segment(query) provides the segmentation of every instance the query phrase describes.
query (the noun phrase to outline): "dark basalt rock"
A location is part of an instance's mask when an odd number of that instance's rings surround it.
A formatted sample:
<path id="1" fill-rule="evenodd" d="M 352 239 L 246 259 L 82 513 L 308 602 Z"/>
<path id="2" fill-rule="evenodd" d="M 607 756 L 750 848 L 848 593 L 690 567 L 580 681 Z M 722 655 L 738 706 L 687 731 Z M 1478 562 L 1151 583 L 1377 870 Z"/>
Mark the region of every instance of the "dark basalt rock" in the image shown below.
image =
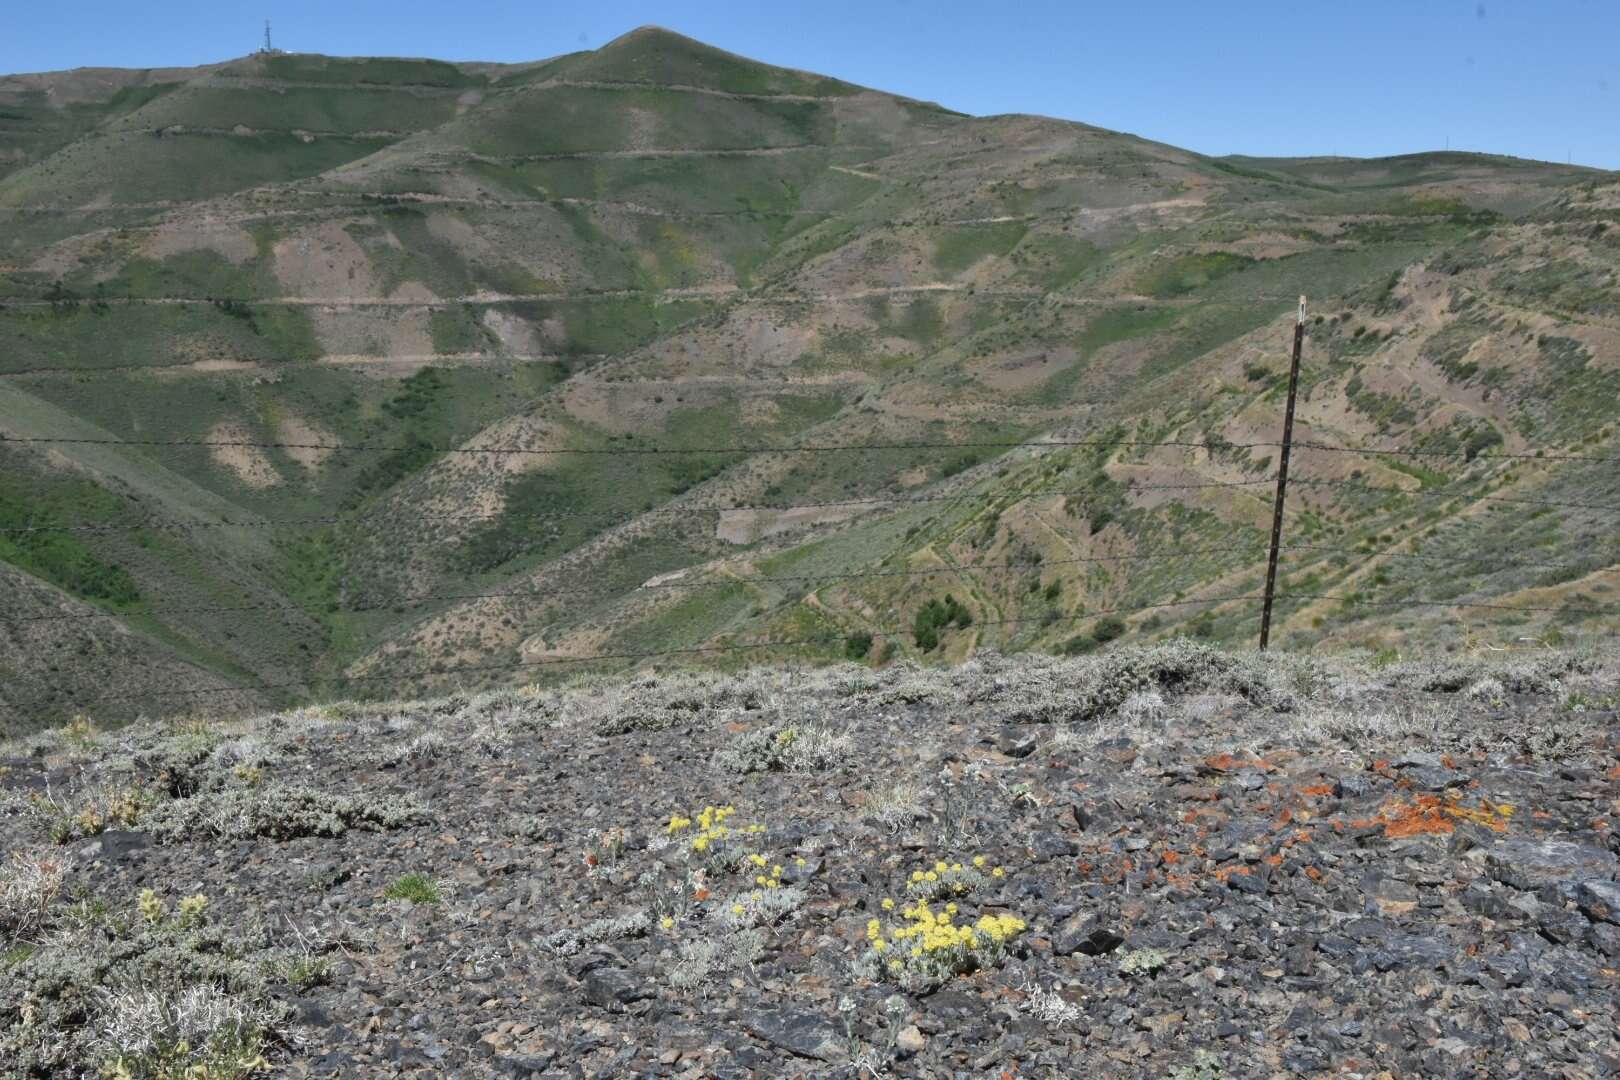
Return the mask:
<path id="1" fill-rule="evenodd" d="M 1098 915 L 1088 912 L 1075 914 L 1067 919 L 1057 928 L 1052 937 L 1053 952 L 1061 957 L 1078 952 L 1092 957 L 1115 951 L 1124 941 L 1124 936 L 1109 928 Z"/>
<path id="2" fill-rule="evenodd" d="M 1497 880 L 1520 889 L 1532 890 L 1544 885 L 1592 879 L 1612 879 L 1620 863 L 1614 854 L 1601 848 L 1568 840 L 1510 838 L 1497 842 L 1486 852 L 1486 863 Z"/>
<path id="3" fill-rule="evenodd" d="M 586 999 L 594 1004 L 604 1007 L 623 1005 L 653 997 L 655 991 L 632 972 L 623 968 L 602 966 L 595 968 L 584 979 L 584 991 Z"/>
<path id="4" fill-rule="evenodd" d="M 744 1025 L 750 1033 L 771 1045 L 799 1056 L 834 1063 L 847 1059 L 848 1041 L 844 1031 L 830 1019 L 804 1010 L 787 1009 L 748 1013 L 744 1019 Z"/>

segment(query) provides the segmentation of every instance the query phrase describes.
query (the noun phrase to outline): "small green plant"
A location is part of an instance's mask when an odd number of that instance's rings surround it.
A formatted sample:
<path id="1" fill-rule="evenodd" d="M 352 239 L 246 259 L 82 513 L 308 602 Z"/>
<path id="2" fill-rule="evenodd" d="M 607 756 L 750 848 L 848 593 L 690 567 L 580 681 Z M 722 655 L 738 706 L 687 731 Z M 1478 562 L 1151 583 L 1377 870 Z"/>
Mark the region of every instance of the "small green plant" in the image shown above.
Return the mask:
<path id="1" fill-rule="evenodd" d="M 83 714 L 77 714 L 61 730 L 61 735 L 64 741 L 79 749 L 87 749 L 95 745 L 97 732 L 89 718 Z"/>
<path id="2" fill-rule="evenodd" d="M 206 896 L 201 893 L 181 898 L 177 905 L 177 914 L 181 928 L 189 928 L 199 925 L 205 921 L 209 902 Z"/>
<path id="3" fill-rule="evenodd" d="M 50 850 L 30 852 L 12 852 L 6 863 L 0 863 L 0 941 L 10 942 L 45 928 L 52 920 L 52 908 L 61 891 L 66 867 Z"/>
<path id="4" fill-rule="evenodd" d="M 1130 977 L 1155 974 L 1167 965 L 1169 960 L 1168 954 L 1162 950 L 1154 948 L 1142 948 L 1127 951 L 1119 961 L 1118 969 L 1121 974 Z"/>
<path id="5" fill-rule="evenodd" d="M 110 828 L 136 825 L 157 801 L 154 794 L 137 782 L 103 783 L 83 789 L 68 796 L 49 797 L 36 793 L 29 797 L 28 805 L 35 819 L 54 842 L 61 844 L 96 835 Z"/>
<path id="6" fill-rule="evenodd" d="M 334 966 L 330 956 L 308 954 L 296 956 L 271 965 L 271 973 L 296 991 L 303 992 L 315 987 L 328 984 L 332 978 Z"/>
<path id="7" fill-rule="evenodd" d="M 849 733 L 813 726 L 798 727 L 773 726 L 744 733 L 716 756 L 717 764 L 730 771 L 744 773 L 775 771 L 796 772 L 818 771 L 838 765 L 853 754 L 853 738 Z"/>
<path id="8" fill-rule="evenodd" d="M 412 873 L 401 877 L 390 883 L 383 891 L 383 896 L 388 899 L 406 900 L 419 904 L 437 904 L 441 898 L 440 888 L 431 878 L 419 873 Z"/>
<path id="9" fill-rule="evenodd" d="M 138 896 L 137 905 L 138 911 L 143 921 L 149 925 L 155 926 L 163 922 L 166 915 L 166 906 L 153 889 L 145 888 Z"/>
<path id="10" fill-rule="evenodd" d="M 1225 1075 L 1224 1066 L 1220 1057 L 1209 1050 L 1200 1049 L 1195 1052 L 1192 1063 L 1172 1068 L 1166 1076 L 1166 1080 L 1223 1080 Z"/>

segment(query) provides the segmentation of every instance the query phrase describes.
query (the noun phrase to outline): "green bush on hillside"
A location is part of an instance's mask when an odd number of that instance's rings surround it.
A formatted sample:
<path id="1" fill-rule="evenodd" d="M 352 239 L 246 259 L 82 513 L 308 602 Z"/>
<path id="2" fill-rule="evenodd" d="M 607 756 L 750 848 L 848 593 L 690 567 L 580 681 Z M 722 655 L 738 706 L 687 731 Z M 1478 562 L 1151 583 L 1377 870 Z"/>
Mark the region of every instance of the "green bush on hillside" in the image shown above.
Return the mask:
<path id="1" fill-rule="evenodd" d="M 918 612 L 914 621 L 914 634 L 918 647 L 925 652 L 934 651 L 940 644 L 939 633 L 951 627 L 965 628 L 972 624 L 971 612 L 948 593 L 944 600 L 930 599 Z"/>

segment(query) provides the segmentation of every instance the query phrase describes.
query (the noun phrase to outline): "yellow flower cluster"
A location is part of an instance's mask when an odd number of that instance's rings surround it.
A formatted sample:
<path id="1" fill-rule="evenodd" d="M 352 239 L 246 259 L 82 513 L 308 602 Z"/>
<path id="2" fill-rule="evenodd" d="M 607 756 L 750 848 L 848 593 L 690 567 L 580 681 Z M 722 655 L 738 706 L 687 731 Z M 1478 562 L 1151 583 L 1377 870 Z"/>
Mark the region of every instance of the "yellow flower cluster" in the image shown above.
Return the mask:
<path id="1" fill-rule="evenodd" d="M 985 915 L 971 925 L 955 925 L 958 908 L 953 902 L 936 913 L 924 901 L 902 909 L 905 924 L 891 928 L 886 939 L 881 921 L 876 918 L 868 920 L 865 936 L 871 947 L 880 954 L 886 951 L 891 943 L 904 945 L 913 959 L 922 959 L 932 954 L 953 953 L 952 961 L 970 960 L 969 954 L 985 945 L 1003 946 L 1026 928 L 1025 921 L 1011 915 Z M 884 901 L 885 910 L 893 909 L 892 901 Z"/>
<path id="2" fill-rule="evenodd" d="M 730 836 L 737 834 L 759 835 L 768 831 L 762 823 L 738 828 L 725 824 L 735 813 L 735 807 L 730 805 L 720 807 L 709 805 L 697 814 L 697 831 L 690 840 L 692 850 L 701 853 Z M 667 834 L 673 836 L 679 834 L 692 827 L 695 822 L 690 818 L 675 814 L 669 820 L 666 830 Z"/>
<path id="3" fill-rule="evenodd" d="M 951 895 L 964 896 L 986 883 L 981 872 L 987 861 L 984 855 L 978 855 L 972 861 L 972 867 L 966 867 L 960 862 L 936 861 L 931 867 L 914 870 L 910 875 L 906 886 L 907 892 L 922 900 L 935 899 Z M 991 871 L 991 877 L 1001 878 L 1005 872 L 998 867 Z"/>
<path id="4" fill-rule="evenodd" d="M 761 888 L 772 889 L 780 887 L 784 867 L 780 864 L 773 864 L 769 874 L 759 874 L 754 877 L 755 884 Z M 754 853 L 748 856 L 749 861 L 753 863 L 757 868 L 763 868 L 768 861 L 763 854 Z"/>

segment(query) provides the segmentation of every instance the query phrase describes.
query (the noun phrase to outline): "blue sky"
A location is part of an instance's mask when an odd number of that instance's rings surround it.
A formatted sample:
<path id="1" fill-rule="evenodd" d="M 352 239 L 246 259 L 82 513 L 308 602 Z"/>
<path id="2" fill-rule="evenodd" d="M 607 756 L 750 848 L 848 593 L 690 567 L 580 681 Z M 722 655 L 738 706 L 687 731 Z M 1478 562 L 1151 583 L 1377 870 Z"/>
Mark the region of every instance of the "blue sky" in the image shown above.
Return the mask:
<path id="1" fill-rule="evenodd" d="M 0 73 L 72 67 L 188 65 L 239 56 L 256 46 L 264 17 L 274 19 L 277 45 L 294 51 L 518 61 L 598 46 L 634 26 L 653 22 L 752 57 L 931 100 L 968 113 L 1032 112 L 1081 120 L 1210 153 L 1381 155 L 1451 147 L 1620 169 L 1620 0 L 1197 0 L 954 2 L 950 0 L 713 0 L 703 3 L 596 0 L 566 3 L 511 0 L 260 0 L 252 4 L 210 0 L 75 0 L 31 7 L 0 34 Z"/>

